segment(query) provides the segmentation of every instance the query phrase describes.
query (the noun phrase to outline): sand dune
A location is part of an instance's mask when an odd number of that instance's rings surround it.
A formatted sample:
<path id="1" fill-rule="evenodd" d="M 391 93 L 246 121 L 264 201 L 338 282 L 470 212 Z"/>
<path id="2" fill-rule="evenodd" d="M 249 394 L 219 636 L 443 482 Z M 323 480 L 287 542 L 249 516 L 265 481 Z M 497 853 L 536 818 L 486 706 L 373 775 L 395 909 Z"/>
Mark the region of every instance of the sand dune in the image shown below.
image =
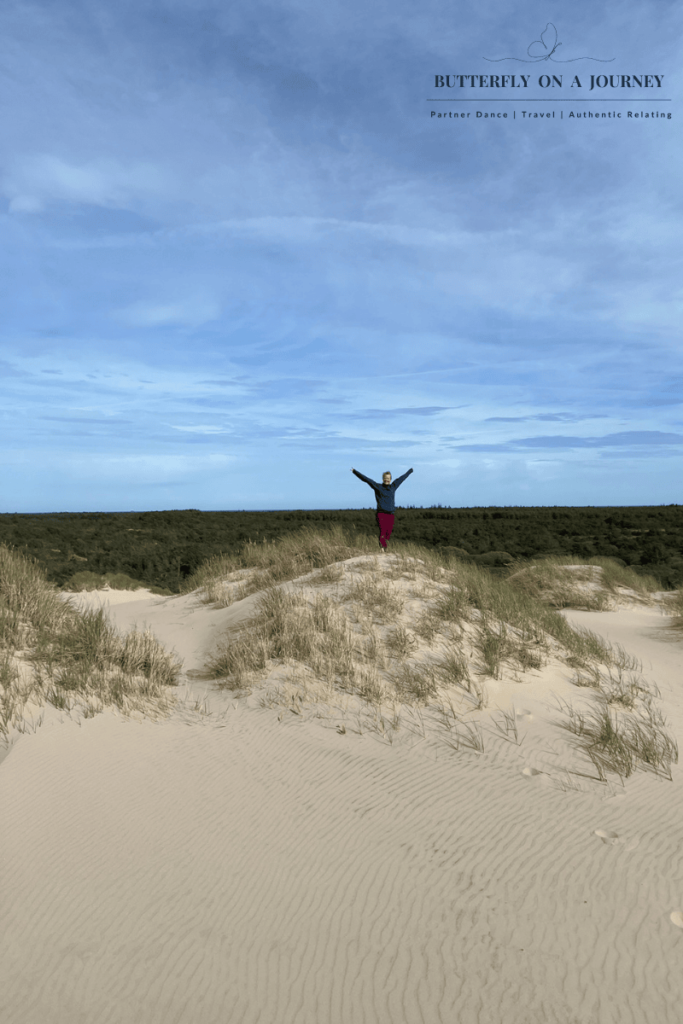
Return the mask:
<path id="1" fill-rule="evenodd" d="M 572 748 L 550 696 L 571 693 L 570 671 L 551 666 L 520 681 L 488 681 L 492 705 L 480 718 L 486 749 L 452 752 L 434 716 L 419 721 L 406 710 L 397 742 L 389 744 L 378 731 L 355 728 L 350 708 L 322 717 L 259 707 L 257 700 L 217 691 L 196 676 L 223 631 L 253 611 L 255 597 L 220 610 L 202 603 L 197 595 L 175 598 L 107 592 L 81 596 L 82 603 L 107 602 L 111 619 L 121 626 L 146 623 L 186 664 L 177 707 L 169 719 L 133 721 L 111 711 L 79 721 L 52 709 L 39 730 L 21 736 L 0 768 L 3 928 L 0 937 L 0 1019 L 7 1024 L 516 1024 L 672 1024 L 680 1020 L 683 986 L 683 875 L 683 769 L 674 764 L 671 781 L 640 771 L 624 782 L 598 783 Z M 567 617 L 609 637 L 643 660 L 643 676 L 657 683 L 673 735 L 683 737 L 682 644 L 664 636 L 657 609 L 626 608 L 612 612 L 567 612 Z M 494 728 L 491 716 L 514 701 L 522 742 L 517 746 Z"/>

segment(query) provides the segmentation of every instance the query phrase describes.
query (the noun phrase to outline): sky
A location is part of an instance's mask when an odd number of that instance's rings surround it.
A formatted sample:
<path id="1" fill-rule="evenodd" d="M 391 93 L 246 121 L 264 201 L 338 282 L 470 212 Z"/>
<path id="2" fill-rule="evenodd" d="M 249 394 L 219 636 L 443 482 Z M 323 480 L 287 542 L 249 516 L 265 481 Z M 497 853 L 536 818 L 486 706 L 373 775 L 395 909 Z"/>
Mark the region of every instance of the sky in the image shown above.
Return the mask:
<path id="1" fill-rule="evenodd" d="M 396 496 L 399 506 L 649 505 L 682 503 L 683 361 L 681 54 L 683 7 L 672 0 L 608 2 L 388 0 L 229 0 L 5 0 L 0 10 L 0 473 L 0 512 L 371 508 L 375 498 L 351 467 L 376 480 L 415 469 Z M 623 76 L 660 76 L 648 87 L 624 86 Z M 474 77 L 494 75 L 516 75 L 517 86 Z M 599 74 L 617 83 L 589 88 Z"/>

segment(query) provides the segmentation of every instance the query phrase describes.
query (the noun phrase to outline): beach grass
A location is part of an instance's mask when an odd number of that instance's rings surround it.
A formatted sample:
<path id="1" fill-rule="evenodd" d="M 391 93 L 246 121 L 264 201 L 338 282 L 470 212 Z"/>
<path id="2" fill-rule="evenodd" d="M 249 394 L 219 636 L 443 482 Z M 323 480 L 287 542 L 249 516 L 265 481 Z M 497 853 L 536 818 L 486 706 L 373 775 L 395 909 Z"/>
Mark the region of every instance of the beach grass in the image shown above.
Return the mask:
<path id="1" fill-rule="evenodd" d="M 594 556 L 577 565 L 577 559 L 570 556 L 553 556 L 549 555 L 529 560 L 516 560 L 509 568 L 507 577 L 514 587 L 538 598 L 553 608 L 573 608 L 602 611 L 612 607 L 617 599 L 630 595 L 642 603 L 649 603 L 653 593 L 659 590 L 660 586 L 653 576 L 638 573 L 632 568 L 611 557 Z"/>
<path id="2" fill-rule="evenodd" d="M 538 578 L 494 575 L 484 567 L 453 554 L 408 543 L 393 545 L 391 561 L 385 555 L 371 564 L 357 557 L 374 553 L 338 527 L 328 531 L 305 530 L 282 541 L 246 546 L 238 557 L 205 565 L 194 580 L 206 588 L 225 584 L 210 573 L 240 572 L 241 588 L 250 592 L 267 580 L 250 619 L 225 637 L 208 667 L 223 688 L 248 691 L 280 664 L 311 675 L 319 684 L 279 685 L 265 699 L 277 705 L 279 697 L 298 713 L 314 692 L 332 702 L 339 693 L 355 694 L 382 718 L 387 703 L 416 709 L 446 707 L 444 693 L 458 694 L 457 729 L 449 738 L 454 748 L 480 751 L 483 741 L 473 723 L 463 724 L 461 715 L 485 709 L 490 701 L 485 679 L 498 680 L 507 672 L 538 672 L 552 658 L 575 670 L 573 683 L 594 694 L 594 710 L 569 718 L 601 772 L 626 774 L 639 765 L 665 771 L 677 754 L 675 744 L 652 709 L 653 691 L 642 682 L 638 660 L 588 629 L 572 627 L 548 598 L 555 573 L 560 588 L 567 586 L 564 561 L 547 559 Z M 599 577 L 603 588 L 627 587 L 649 599 L 652 583 L 605 559 L 585 571 L 588 584 Z M 516 719 L 507 715 L 497 725 L 498 731 L 518 743 Z M 585 592 L 579 588 L 577 600 L 585 608 Z M 334 593 L 317 593 L 322 584 Z M 273 581 L 292 583 L 287 590 Z M 420 610 L 407 603 L 420 599 Z M 622 713 L 632 716 L 622 723 Z"/>
<path id="3" fill-rule="evenodd" d="M 344 573 L 337 562 L 333 572 L 320 576 L 333 567 L 320 564 L 326 558 L 349 558 L 368 553 L 364 545 L 356 546 L 354 540 L 338 528 L 318 534 L 311 530 L 301 531 L 302 548 L 293 547 L 291 536 L 280 542 L 246 546 L 240 557 L 227 563 L 214 561 L 201 568 L 196 581 L 205 587 L 220 585 L 221 580 L 210 575 L 214 572 L 234 571 L 238 560 L 251 564 L 240 565 L 238 570 L 255 569 L 257 579 L 250 581 L 243 575 L 242 592 L 263 583 L 265 570 L 270 581 L 299 579 L 313 568 L 315 574 L 307 582 L 314 586 L 329 580 L 339 589 L 335 612 L 335 641 L 341 636 L 339 624 L 344 618 L 370 637 L 372 626 L 385 627 L 382 646 L 391 657 L 405 658 L 416 645 L 416 635 L 432 640 L 445 626 L 456 627 L 470 617 L 472 607 L 481 606 L 499 622 L 514 609 L 515 622 L 521 623 L 521 644 L 540 639 L 542 632 L 536 626 L 532 612 L 551 616 L 557 629 L 564 632 L 566 623 L 533 600 L 508 587 L 507 604 L 500 600 L 500 590 L 506 586 L 502 580 L 494 580 L 483 568 L 459 563 L 449 555 L 443 556 L 409 544 L 399 547 L 394 562 L 387 564 L 380 576 L 364 567 L 360 571 Z M 301 597 L 285 597 L 281 591 L 274 591 L 272 586 L 262 589 L 257 618 L 270 620 L 268 644 L 273 651 L 286 619 L 284 603 L 288 604 L 290 627 L 297 636 L 296 644 L 307 643 L 310 656 L 314 635 L 320 636 L 330 630 L 330 612 L 322 619 L 320 606 L 314 602 L 310 625 L 306 619 L 305 604 Z M 405 606 L 405 598 L 390 584 L 402 575 L 419 585 L 412 590 L 426 599 L 427 606 L 419 618 L 415 630 L 409 633 L 406 626 L 397 621 Z M 359 642 L 347 632 L 347 641 L 357 648 Z M 289 655 L 294 656 L 292 639 L 288 648 Z M 441 589 L 431 590 L 430 585 L 436 582 Z M 280 601 L 276 615 L 273 603 Z M 256 625 L 254 620 L 249 627 L 250 634 Z M 339 617 L 342 604 L 346 612 Z"/>
<path id="4" fill-rule="evenodd" d="M 6 546 L 0 546 L 0 730 L 6 736 L 12 727 L 21 728 L 23 714 L 28 705 L 40 706 L 46 703 L 69 710 L 77 706 L 88 716 L 110 704 L 127 713 L 136 710 L 152 713 L 165 713 L 170 705 L 166 687 L 176 684 L 180 667 L 177 659 L 166 651 L 150 632 L 133 630 L 124 636 L 112 627 L 102 610 L 81 612 L 60 597 L 58 589 L 47 581 L 39 564 Z"/>
<path id="5" fill-rule="evenodd" d="M 651 696 L 641 693 L 638 705 L 631 703 L 632 713 L 612 707 L 608 694 L 600 692 L 595 704 L 589 709 L 579 713 L 569 702 L 560 702 L 560 709 L 568 716 L 568 729 L 580 738 L 583 748 L 595 767 L 600 781 L 605 781 L 608 771 L 627 779 L 638 768 L 647 769 L 672 780 L 671 765 L 678 762 L 678 745 L 667 729 L 667 723 L 661 712 L 655 707 Z"/>
<path id="6" fill-rule="evenodd" d="M 201 565 L 185 582 L 183 592 L 188 593 L 202 589 L 209 601 L 220 606 L 229 606 L 233 602 L 277 584 L 291 580 L 316 570 L 335 573 L 334 565 L 350 557 L 377 553 L 377 543 L 365 534 L 353 535 L 334 523 L 329 529 L 319 530 L 307 527 L 271 542 L 256 543 L 249 541 L 237 552 L 214 556 Z"/>
<path id="7" fill-rule="evenodd" d="M 343 695 L 353 695 L 369 709 L 364 720 L 389 740 L 399 727 L 401 711 L 388 715 L 386 707 L 411 708 L 425 730 L 421 709 L 452 708 L 451 745 L 481 752 L 484 743 L 478 726 L 462 722 L 462 715 L 486 709 L 490 702 L 486 681 L 540 671 L 550 660 L 574 669 L 573 683 L 594 701 L 591 711 L 577 712 L 565 705 L 570 730 L 580 737 L 601 778 L 610 770 L 625 776 L 641 765 L 668 774 L 678 751 L 653 703 L 655 691 L 644 684 L 637 659 L 588 630 L 571 626 L 558 610 L 570 600 L 582 607 L 607 607 L 603 601 L 625 589 L 648 600 L 654 583 L 609 559 L 593 560 L 588 567 L 568 568 L 567 560 L 548 558 L 498 575 L 450 550 L 396 542 L 389 556 L 379 557 L 372 539 L 335 526 L 325 529 L 306 528 L 273 542 L 247 543 L 238 553 L 211 558 L 187 581 L 186 590 L 221 608 L 257 594 L 252 614 L 224 635 L 206 667 L 221 688 L 245 693 L 260 685 L 278 665 L 287 669 L 288 680 L 260 694 L 265 707 L 280 705 L 296 715 L 310 704 L 332 704 Z M 177 681 L 179 664 L 147 630 L 120 635 L 101 610 L 79 612 L 48 582 L 37 564 L 7 548 L 0 548 L 0 728 L 8 729 L 28 703 L 47 703 L 93 715 L 106 706 L 168 709 L 167 688 Z M 518 743 L 516 720 L 505 713 L 495 728 Z M 85 573 L 69 585 L 85 589 L 101 578 Z M 683 618 L 681 600 L 668 611 Z M 127 577 L 120 584 L 127 590 L 138 586 Z"/>
<path id="8" fill-rule="evenodd" d="M 322 648 L 348 649 L 338 676 L 345 687 L 353 675 L 348 666 L 363 649 L 363 659 L 380 666 L 382 649 L 391 659 L 407 659 L 421 640 L 428 644 L 441 643 L 468 628 L 484 674 L 498 680 L 505 662 L 525 671 L 541 669 L 552 649 L 559 650 L 568 664 L 580 669 L 595 663 L 612 663 L 614 652 L 598 636 L 587 630 L 575 629 L 532 588 L 490 573 L 486 568 L 459 559 L 449 551 L 430 550 L 410 543 L 396 545 L 391 563 L 383 563 L 381 574 L 366 568 L 345 572 L 338 562 L 325 564 L 326 559 L 348 560 L 368 552 L 364 537 L 360 543 L 338 526 L 324 532 L 307 529 L 276 542 L 246 545 L 238 555 L 213 559 L 201 567 L 191 583 L 210 593 L 219 594 L 228 577 L 238 574 L 240 596 L 260 591 L 262 596 L 245 635 L 230 638 L 208 667 L 228 684 L 240 688 L 254 672 L 264 671 L 269 660 L 285 657 L 321 664 Z M 329 582 L 338 588 L 333 628 L 330 616 L 324 621 L 314 600 L 312 613 L 303 597 L 286 597 L 276 584 L 294 580 L 314 586 Z M 410 582 L 412 598 L 422 597 L 424 607 L 413 624 L 399 622 L 406 600 L 391 583 L 403 578 Z M 403 669 L 393 675 L 401 692 L 430 693 L 434 682 L 420 686 L 407 682 L 416 672 Z M 440 661 L 442 675 L 452 673 L 458 658 L 450 651 Z M 367 637 L 361 646 L 351 627 L 352 623 Z M 551 562 L 544 571 L 547 577 L 558 568 Z"/>

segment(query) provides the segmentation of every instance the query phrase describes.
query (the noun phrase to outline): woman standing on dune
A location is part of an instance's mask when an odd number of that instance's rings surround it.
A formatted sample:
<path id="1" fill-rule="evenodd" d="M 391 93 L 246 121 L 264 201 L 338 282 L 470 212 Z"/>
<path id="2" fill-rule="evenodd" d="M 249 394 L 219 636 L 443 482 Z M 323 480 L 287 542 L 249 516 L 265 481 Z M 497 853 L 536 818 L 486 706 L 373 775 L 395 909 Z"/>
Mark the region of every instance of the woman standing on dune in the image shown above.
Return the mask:
<path id="1" fill-rule="evenodd" d="M 394 524 L 394 516 L 395 508 L 394 495 L 397 488 L 413 471 L 412 467 L 402 476 L 392 483 L 392 477 L 389 471 L 383 473 L 382 484 L 377 483 L 356 470 L 352 469 L 354 474 L 373 488 L 377 502 L 377 511 L 376 516 L 379 529 L 379 541 L 381 551 L 384 555 Z"/>

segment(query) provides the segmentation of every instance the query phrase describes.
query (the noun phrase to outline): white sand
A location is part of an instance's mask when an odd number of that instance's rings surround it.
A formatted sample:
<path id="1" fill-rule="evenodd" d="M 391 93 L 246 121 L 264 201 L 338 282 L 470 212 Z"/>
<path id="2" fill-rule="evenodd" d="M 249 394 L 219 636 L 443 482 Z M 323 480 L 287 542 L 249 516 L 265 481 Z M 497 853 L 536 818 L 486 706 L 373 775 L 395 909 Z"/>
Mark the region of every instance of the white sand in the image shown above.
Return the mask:
<path id="1" fill-rule="evenodd" d="M 0 768 L 2 927 L 0 931 L 0 1020 L 5 1024 L 518 1024 L 674 1024 L 682 1019 L 683 893 L 683 769 L 674 765 L 672 782 L 643 772 L 609 786 L 561 772 L 577 766 L 550 693 L 578 698 L 568 671 L 549 667 L 521 682 L 487 683 L 493 705 L 520 709 L 520 747 L 503 740 L 483 717 L 486 752 L 454 752 L 405 725 L 410 742 L 387 744 L 376 732 L 338 731 L 331 721 L 264 710 L 222 693 L 212 698 L 212 716 L 192 713 L 186 701 L 167 721 L 130 721 L 111 711 L 79 722 L 52 711 L 38 730 L 21 736 Z M 161 598 L 139 593 L 88 595 L 90 604 L 105 599 L 117 625 L 146 624 L 196 672 L 226 625 L 245 613 L 243 603 L 219 611 L 193 597 Z M 566 613 L 642 658 L 644 677 L 658 684 L 671 731 L 683 747 L 682 643 L 663 638 L 659 612 L 640 608 L 604 613 Z M 563 790 L 563 777 L 584 788 Z"/>

